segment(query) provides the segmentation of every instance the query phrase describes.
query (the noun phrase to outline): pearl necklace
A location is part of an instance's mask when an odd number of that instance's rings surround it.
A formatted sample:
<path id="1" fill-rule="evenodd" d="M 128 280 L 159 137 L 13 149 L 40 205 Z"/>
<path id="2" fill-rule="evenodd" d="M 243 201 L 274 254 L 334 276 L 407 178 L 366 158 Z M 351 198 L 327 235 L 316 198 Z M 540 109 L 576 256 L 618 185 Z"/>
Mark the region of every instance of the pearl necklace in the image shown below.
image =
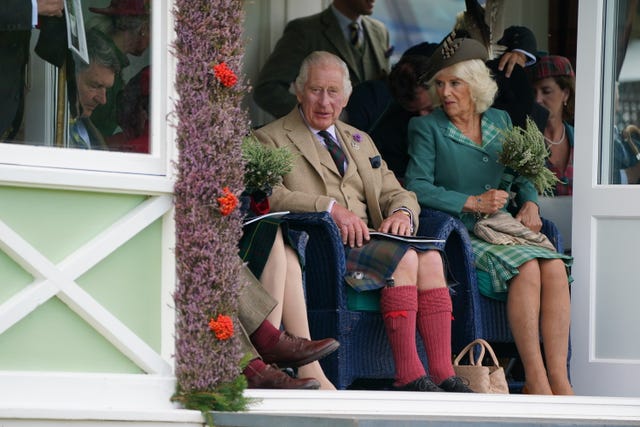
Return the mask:
<path id="1" fill-rule="evenodd" d="M 544 137 L 548 144 L 553 145 L 558 145 L 564 141 L 566 129 L 564 125 L 562 127 L 562 134 L 559 140 L 555 141 L 553 141 L 545 136 Z"/>

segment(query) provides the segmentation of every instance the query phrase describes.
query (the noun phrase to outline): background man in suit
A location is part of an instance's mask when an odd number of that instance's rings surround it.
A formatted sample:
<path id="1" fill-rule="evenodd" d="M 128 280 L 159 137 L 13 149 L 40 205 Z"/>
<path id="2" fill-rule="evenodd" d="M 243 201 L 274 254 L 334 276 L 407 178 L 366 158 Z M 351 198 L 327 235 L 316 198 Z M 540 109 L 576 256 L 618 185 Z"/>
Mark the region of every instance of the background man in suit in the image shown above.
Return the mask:
<path id="1" fill-rule="evenodd" d="M 29 48 L 31 31 L 38 22 L 34 22 L 33 4 L 31 0 L 3 0 L 3 10 L 0 14 L 0 76 L 0 100 L 0 141 L 10 140 L 14 138 L 22 123 L 24 106 L 25 70 L 29 57 Z M 42 20 L 40 40 L 56 41 L 61 40 L 58 51 L 61 52 L 61 62 L 56 61 L 36 49 L 42 57 L 58 66 L 64 61 L 66 46 L 66 38 L 60 39 L 56 33 L 66 37 L 63 15 L 64 0 L 38 0 L 36 4 L 38 19 Z"/>
<path id="2" fill-rule="evenodd" d="M 347 64 L 352 85 L 354 86 L 362 81 L 380 78 L 389 71 L 389 58 L 391 51 L 389 44 L 389 33 L 383 23 L 368 16 L 373 12 L 374 0 L 334 0 L 331 6 L 319 14 L 293 20 L 288 23 L 281 38 L 276 45 L 272 53 L 261 70 L 254 89 L 254 99 L 261 108 L 277 118 L 288 114 L 297 102 L 290 88 L 297 74 L 303 59 L 312 52 L 321 50 L 335 54 Z M 357 29 L 352 28 L 353 23 L 359 24 Z"/>
<path id="3" fill-rule="evenodd" d="M 304 60 L 294 86 L 299 104 L 288 115 L 257 130 L 256 135 L 262 142 L 273 147 L 285 147 L 294 153 L 295 163 L 292 171 L 283 177 L 283 183 L 275 187 L 269 199 L 272 209 L 296 212 L 329 212 L 341 233 L 345 248 L 347 271 L 345 278 L 348 284 L 358 290 L 381 288 L 381 311 L 394 358 L 396 373 L 394 389 L 410 391 L 437 391 L 470 392 L 469 388 L 454 374 L 451 358 L 451 319 L 452 305 L 445 279 L 441 255 L 432 243 L 411 244 L 389 239 L 370 239 L 369 229 L 409 237 L 418 226 L 419 206 L 413 193 L 404 189 L 382 160 L 370 136 L 338 120 L 351 92 L 348 69 L 344 61 L 329 52 L 313 52 Z M 429 365 L 429 377 L 419 359 L 415 337 L 417 328 L 423 339 Z"/>

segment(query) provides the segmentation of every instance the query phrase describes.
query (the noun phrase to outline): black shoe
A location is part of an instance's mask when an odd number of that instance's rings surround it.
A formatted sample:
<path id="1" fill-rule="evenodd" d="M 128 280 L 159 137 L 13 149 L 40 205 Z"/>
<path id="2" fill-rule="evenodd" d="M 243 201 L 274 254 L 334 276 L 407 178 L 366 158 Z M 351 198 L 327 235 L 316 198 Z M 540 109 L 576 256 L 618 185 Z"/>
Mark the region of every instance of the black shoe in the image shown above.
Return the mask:
<path id="1" fill-rule="evenodd" d="M 439 384 L 439 387 L 443 390 L 447 392 L 472 393 L 474 393 L 474 391 L 468 387 L 468 382 L 465 380 L 457 376 L 453 376 L 446 379 Z"/>
<path id="2" fill-rule="evenodd" d="M 413 391 L 436 392 L 443 392 L 444 390 L 437 385 L 427 376 L 423 376 L 415 380 L 402 386 L 392 386 L 392 389 L 396 391 Z"/>

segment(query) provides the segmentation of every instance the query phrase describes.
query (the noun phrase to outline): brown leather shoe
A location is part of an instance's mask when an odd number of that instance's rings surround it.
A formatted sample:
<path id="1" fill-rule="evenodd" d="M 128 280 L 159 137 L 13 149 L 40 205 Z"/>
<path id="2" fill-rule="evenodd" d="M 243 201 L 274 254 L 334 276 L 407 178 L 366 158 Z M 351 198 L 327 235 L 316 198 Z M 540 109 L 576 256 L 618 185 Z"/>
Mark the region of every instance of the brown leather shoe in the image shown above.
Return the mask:
<path id="1" fill-rule="evenodd" d="M 339 342 L 332 338 L 328 338 L 314 341 L 302 338 L 292 335 L 285 331 L 281 333 L 278 343 L 267 351 L 259 351 L 264 362 L 268 364 L 275 364 L 282 368 L 290 367 L 293 368 L 305 365 L 328 355 L 334 351 L 340 346 Z"/>
<path id="2" fill-rule="evenodd" d="M 253 389 L 320 389 L 320 382 L 313 378 L 293 378 L 272 365 L 267 365 L 265 369 L 247 378 L 248 388 Z"/>

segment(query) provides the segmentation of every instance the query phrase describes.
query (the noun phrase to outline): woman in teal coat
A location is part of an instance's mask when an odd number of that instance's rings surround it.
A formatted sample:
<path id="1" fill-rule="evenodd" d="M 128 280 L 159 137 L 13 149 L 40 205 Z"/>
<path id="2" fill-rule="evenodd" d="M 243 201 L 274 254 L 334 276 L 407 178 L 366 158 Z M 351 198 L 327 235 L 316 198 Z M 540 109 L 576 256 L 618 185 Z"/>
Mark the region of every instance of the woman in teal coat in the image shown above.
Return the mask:
<path id="1" fill-rule="evenodd" d="M 512 125 L 506 112 L 490 108 L 498 88 L 484 63 L 488 55 L 483 45 L 472 39 L 449 36 L 431 57 L 431 63 L 425 79 L 433 92 L 432 98 L 439 107 L 431 115 L 413 118 L 409 124 L 409 162 L 405 178 L 407 188 L 415 192 L 421 206 L 438 209 L 461 218 L 470 231 L 478 274 L 488 280 L 478 280 L 488 285 L 480 290 L 489 297 L 506 299 L 508 320 L 525 370 L 525 391 L 534 394 L 573 394 L 566 366 L 569 333 L 570 305 L 567 268 L 572 258 L 542 247 L 525 245 L 497 245 L 485 242 L 474 235 L 473 228 L 478 219 L 505 209 L 509 196 L 507 192 L 499 189 L 504 169 L 497 161 L 503 140 L 503 132 Z M 515 200 L 520 208 L 515 218 L 531 230 L 539 232 L 542 224 L 537 204 L 537 194 L 531 182 L 517 177 L 517 194 Z M 545 355 L 543 359 L 540 344 L 541 337 L 545 345 Z"/>

